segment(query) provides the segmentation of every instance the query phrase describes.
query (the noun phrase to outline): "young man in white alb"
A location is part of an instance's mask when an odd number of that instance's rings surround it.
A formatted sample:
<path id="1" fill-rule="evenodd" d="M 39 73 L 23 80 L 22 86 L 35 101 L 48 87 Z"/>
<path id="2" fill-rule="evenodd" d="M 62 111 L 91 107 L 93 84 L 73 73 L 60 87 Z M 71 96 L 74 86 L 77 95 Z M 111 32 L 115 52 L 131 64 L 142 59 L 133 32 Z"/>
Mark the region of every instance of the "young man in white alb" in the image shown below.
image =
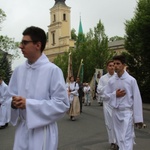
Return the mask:
<path id="1" fill-rule="evenodd" d="M 91 94 L 90 90 L 91 90 L 89 85 L 90 84 L 86 83 L 84 89 L 83 87 L 85 101 L 84 104 L 85 102 L 85 106 L 89 105 L 90 107 L 91 104 L 91 100 L 90 102 L 91 97 L 90 93 Z"/>
<path id="2" fill-rule="evenodd" d="M 140 92 L 137 83 L 136 79 L 134 78 L 126 72 L 124 68 L 125 66 L 125 58 L 123 55 L 119 55 L 113 57 L 116 75 L 112 78 L 109 81 L 104 92 L 105 94 L 105 98 L 107 98 L 108 99 L 110 104 L 113 108 L 112 114 L 114 129 L 118 146 L 119 146 L 119 150 L 133 150 L 134 138 L 134 124 L 140 129 L 143 125 L 143 119 L 142 102 Z"/>
<path id="3" fill-rule="evenodd" d="M 112 149 L 117 149 L 116 140 L 114 132 L 113 124 L 112 119 L 112 108 L 113 110 L 112 106 L 109 105 L 109 101 L 105 99 L 105 97 L 104 92 L 107 84 L 110 78 L 111 78 L 115 75 L 114 68 L 114 64 L 113 60 L 109 60 L 111 61 L 108 61 L 106 65 L 107 65 L 107 73 L 100 78 L 97 89 L 97 92 L 102 99 L 103 103 L 103 107 L 104 115 L 105 123 L 108 135 L 108 142 L 109 142 L 111 146 L 109 147 Z"/>
<path id="4" fill-rule="evenodd" d="M 58 134 L 57 121 L 65 115 L 69 108 L 69 102 L 65 83 L 64 79 L 63 74 L 60 68 L 53 63 L 52 64 L 43 52 L 46 44 L 47 38 L 44 30 L 38 27 L 32 26 L 27 28 L 23 31 L 23 35 L 22 40 L 19 46 L 24 56 L 27 60 L 22 64 L 15 69 L 10 80 L 8 88 L 8 93 L 12 96 L 11 101 L 11 122 L 16 128 L 14 144 L 13 150 L 57 150 L 58 142 Z"/>

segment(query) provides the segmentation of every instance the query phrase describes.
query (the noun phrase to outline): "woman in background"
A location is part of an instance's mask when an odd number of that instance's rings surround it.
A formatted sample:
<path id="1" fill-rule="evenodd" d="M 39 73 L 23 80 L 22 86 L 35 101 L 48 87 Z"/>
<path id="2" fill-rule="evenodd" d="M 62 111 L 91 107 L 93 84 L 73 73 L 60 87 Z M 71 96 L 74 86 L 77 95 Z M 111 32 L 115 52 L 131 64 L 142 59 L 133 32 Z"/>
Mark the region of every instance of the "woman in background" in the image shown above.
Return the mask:
<path id="1" fill-rule="evenodd" d="M 70 108 L 68 113 L 70 117 L 71 120 L 74 121 L 76 116 L 78 116 L 80 113 L 80 105 L 78 95 L 79 86 L 78 83 L 77 84 L 74 80 L 74 78 L 72 75 L 69 79 L 69 82 L 67 84 L 67 88 L 70 104 Z"/>

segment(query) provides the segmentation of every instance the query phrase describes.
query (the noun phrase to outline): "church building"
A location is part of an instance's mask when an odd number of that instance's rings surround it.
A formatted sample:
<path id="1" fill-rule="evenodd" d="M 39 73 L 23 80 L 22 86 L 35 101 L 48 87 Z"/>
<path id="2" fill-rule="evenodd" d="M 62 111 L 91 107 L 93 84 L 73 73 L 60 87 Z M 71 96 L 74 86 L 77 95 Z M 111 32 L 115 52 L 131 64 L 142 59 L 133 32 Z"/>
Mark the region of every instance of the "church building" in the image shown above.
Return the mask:
<path id="1" fill-rule="evenodd" d="M 69 51 L 69 48 L 74 48 L 75 46 L 75 42 L 72 38 L 71 40 L 71 19 L 70 15 L 71 11 L 71 7 L 67 6 L 65 2 L 67 0 L 54 0 L 54 5 L 50 10 L 50 24 L 48 27 L 48 32 L 47 36 L 48 36 L 46 47 L 44 51 L 44 52 L 47 56 L 51 62 L 59 55 L 64 54 L 64 53 Z M 108 45 L 108 49 L 114 51 L 114 52 L 119 54 L 124 51 L 126 51 L 124 48 L 124 40 L 122 40 L 120 41 L 109 42 Z M 82 24 L 81 20 L 81 16 L 80 19 L 78 35 L 81 34 L 79 33 L 83 34 Z"/>
<path id="2" fill-rule="evenodd" d="M 51 61 L 53 62 L 54 58 L 55 58 L 59 55 L 57 54 L 63 54 L 64 52 L 68 52 L 68 51 L 70 47 L 74 47 L 74 40 L 71 39 L 71 20 L 70 16 L 71 8 L 65 4 L 65 1 L 67 0 L 55 0 L 55 4 L 54 5 L 50 10 L 50 24 L 48 27 L 48 38 L 46 47 L 44 51 L 44 52 L 50 60 Z"/>

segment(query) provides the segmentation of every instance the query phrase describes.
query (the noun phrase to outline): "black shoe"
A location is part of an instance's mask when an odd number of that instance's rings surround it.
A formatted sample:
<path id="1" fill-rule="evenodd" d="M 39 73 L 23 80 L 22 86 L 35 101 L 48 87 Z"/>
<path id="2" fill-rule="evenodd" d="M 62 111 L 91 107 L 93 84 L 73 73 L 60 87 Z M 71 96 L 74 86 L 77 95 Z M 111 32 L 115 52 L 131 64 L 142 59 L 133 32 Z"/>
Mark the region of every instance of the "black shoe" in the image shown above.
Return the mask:
<path id="1" fill-rule="evenodd" d="M 4 126 L 0 126 L 0 129 L 2 129 L 6 128 L 5 124 Z"/>
<path id="2" fill-rule="evenodd" d="M 6 128 L 8 125 L 8 123 L 6 123 L 5 126 Z"/>
<path id="3" fill-rule="evenodd" d="M 99 103 L 101 107 L 102 105 L 103 107 L 103 103 Z"/>
<path id="4" fill-rule="evenodd" d="M 119 150 L 119 148 L 117 144 L 113 143 L 111 143 L 110 150 Z"/>
<path id="5" fill-rule="evenodd" d="M 0 126 L 0 129 L 3 129 L 7 127 L 8 125 L 8 123 L 4 124 L 6 125 Z"/>
<path id="6" fill-rule="evenodd" d="M 119 150 L 119 146 L 117 145 L 116 144 L 114 148 L 116 148 L 113 150 Z"/>

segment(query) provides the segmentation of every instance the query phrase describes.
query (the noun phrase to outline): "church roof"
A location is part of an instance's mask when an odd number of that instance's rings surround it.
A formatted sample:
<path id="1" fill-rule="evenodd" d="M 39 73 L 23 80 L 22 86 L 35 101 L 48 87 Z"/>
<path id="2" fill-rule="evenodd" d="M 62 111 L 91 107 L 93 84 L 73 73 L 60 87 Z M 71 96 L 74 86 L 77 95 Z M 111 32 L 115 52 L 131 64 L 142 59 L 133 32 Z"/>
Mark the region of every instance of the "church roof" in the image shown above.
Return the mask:
<path id="1" fill-rule="evenodd" d="M 124 46 L 124 40 L 119 40 L 111 42 L 108 43 L 108 47 L 113 47 L 120 46 Z"/>
<path id="2" fill-rule="evenodd" d="M 125 49 L 124 44 L 125 41 L 123 40 L 118 40 L 116 41 L 108 42 L 108 48 L 113 50 L 124 49 Z"/>
<path id="3" fill-rule="evenodd" d="M 66 0 L 55 0 L 55 5 L 58 3 L 63 3 L 64 5 Z"/>

